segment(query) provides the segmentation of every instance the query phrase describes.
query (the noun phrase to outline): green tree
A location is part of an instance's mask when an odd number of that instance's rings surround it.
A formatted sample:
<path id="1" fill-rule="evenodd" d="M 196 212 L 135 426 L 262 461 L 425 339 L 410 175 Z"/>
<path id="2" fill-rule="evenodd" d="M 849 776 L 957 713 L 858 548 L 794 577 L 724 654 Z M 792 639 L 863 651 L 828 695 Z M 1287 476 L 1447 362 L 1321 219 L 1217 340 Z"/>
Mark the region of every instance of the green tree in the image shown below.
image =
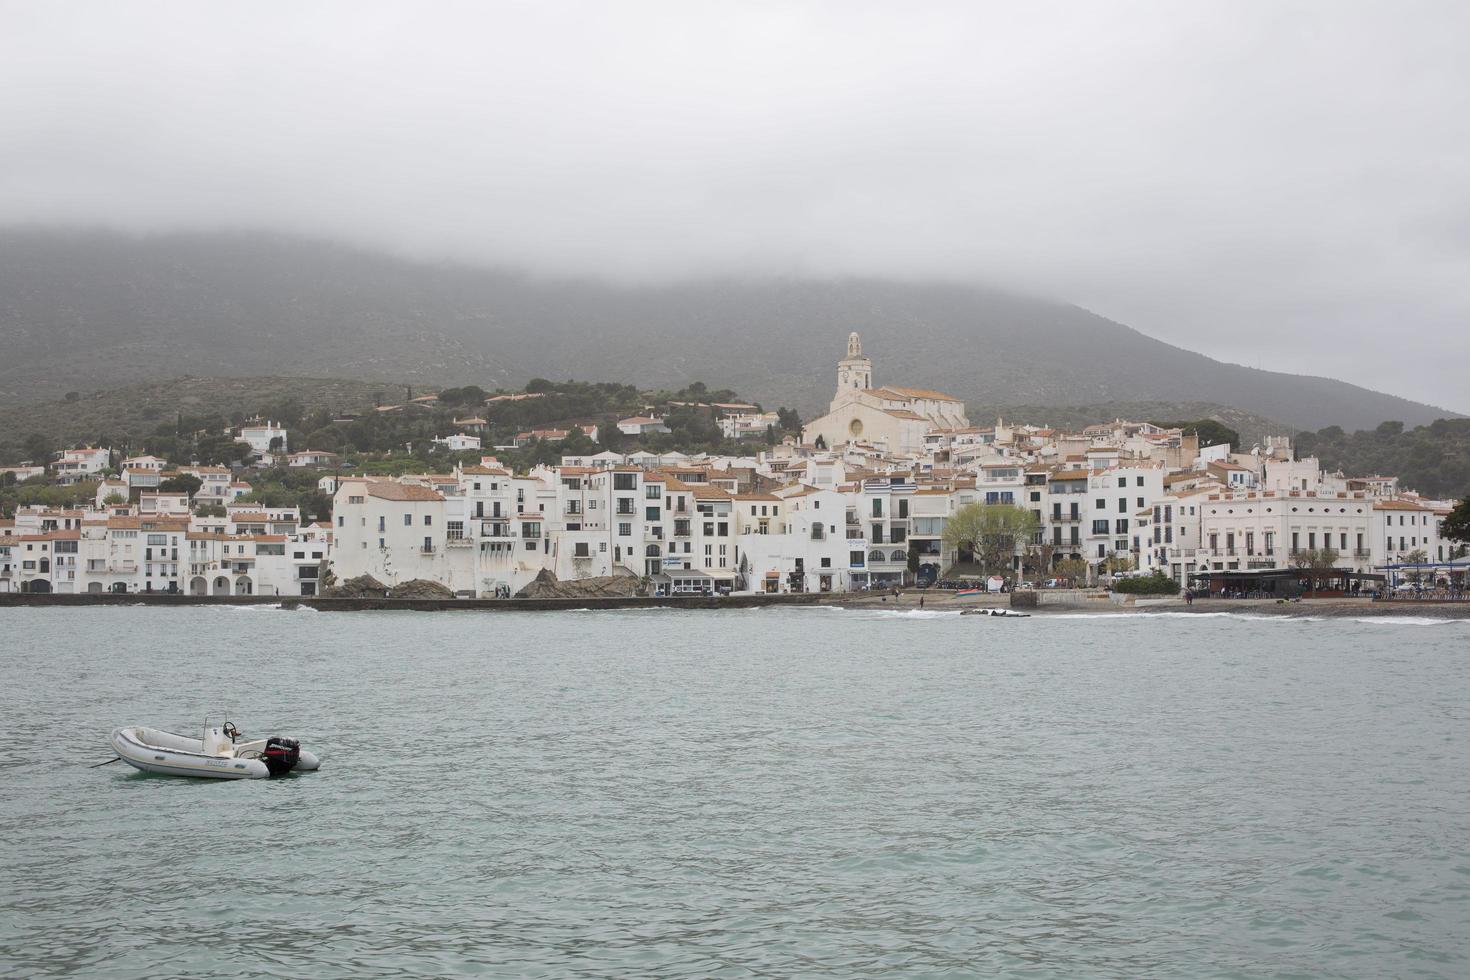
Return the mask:
<path id="1" fill-rule="evenodd" d="M 1023 557 L 1023 566 L 1030 575 L 1040 578 L 1051 569 L 1057 546 L 1047 541 L 1034 541 L 1026 547 Z"/>
<path id="2" fill-rule="evenodd" d="M 1341 553 L 1329 546 L 1319 549 L 1304 549 L 1295 553 L 1291 559 L 1294 566 L 1309 573 L 1309 583 L 1312 590 L 1319 589 L 1334 570 Z"/>
<path id="3" fill-rule="evenodd" d="M 1457 542 L 1470 543 L 1470 491 L 1464 497 L 1445 520 L 1440 531 L 1444 537 Z"/>
<path id="4" fill-rule="evenodd" d="M 32 433 L 25 437 L 23 445 L 27 455 L 33 463 L 42 464 L 49 462 L 53 454 L 53 444 L 47 436 L 41 433 Z"/>
<path id="5" fill-rule="evenodd" d="M 1069 558 L 1057 562 L 1055 569 L 1058 577 L 1067 581 L 1074 586 L 1085 582 L 1090 569 L 1086 561 L 1074 558 Z"/>
<path id="6" fill-rule="evenodd" d="M 1430 558 L 1424 549 L 1415 549 L 1404 555 L 1401 560 L 1401 564 L 1414 565 L 1421 565 L 1427 563 Z M 1412 582 L 1419 585 L 1424 575 L 1422 570 L 1415 568 L 1408 573 Z"/>
<path id="7" fill-rule="evenodd" d="M 191 498 L 202 488 L 203 482 L 198 476 L 190 474 L 179 474 L 161 482 L 159 487 L 160 491 L 171 493 L 186 493 Z"/>
<path id="8" fill-rule="evenodd" d="M 962 551 L 970 552 L 985 574 L 1002 574 L 1010 572 L 1019 547 L 1031 540 L 1038 526 L 1036 515 L 1027 509 L 1011 504 L 974 504 L 963 505 L 946 520 L 943 538 L 946 544 Z"/>

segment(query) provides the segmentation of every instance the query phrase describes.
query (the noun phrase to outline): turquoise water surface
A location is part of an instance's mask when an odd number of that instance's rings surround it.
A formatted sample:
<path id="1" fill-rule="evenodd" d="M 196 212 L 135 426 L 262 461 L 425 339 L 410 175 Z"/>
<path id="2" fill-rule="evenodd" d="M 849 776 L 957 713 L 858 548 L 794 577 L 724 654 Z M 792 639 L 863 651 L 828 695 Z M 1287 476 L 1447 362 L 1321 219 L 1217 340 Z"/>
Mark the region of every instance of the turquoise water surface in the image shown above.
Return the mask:
<path id="1" fill-rule="evenodd" d="M 1008 621 L 933 612 L 774 609 L 721 612 L 337 613 L 230 607 L 131 608 L 1 610 L 0 974 L 9 977 L 810 977 L 1470 976 L 1470 787 L 1466 735 L 1470 624 L 1422 620 L 1322 621 L 1211 616 L 1050 616 Z M 192 733 L 208 715 L 256 734 L 292 733 L 324 758 L 322 772 L 271 782 L 205 783 L 86 766 L 109 758 L 108 731 L 133 722 Z"/>

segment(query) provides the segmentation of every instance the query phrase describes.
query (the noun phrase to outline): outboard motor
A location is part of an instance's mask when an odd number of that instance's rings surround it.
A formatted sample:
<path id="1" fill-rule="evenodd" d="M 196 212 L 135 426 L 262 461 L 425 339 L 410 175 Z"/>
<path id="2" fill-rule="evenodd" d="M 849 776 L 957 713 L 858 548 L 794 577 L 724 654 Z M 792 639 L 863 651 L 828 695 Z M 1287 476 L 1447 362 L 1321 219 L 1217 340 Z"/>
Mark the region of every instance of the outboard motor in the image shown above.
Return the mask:
<path id="1" fill-rule="evenodd" d="M 297 739 L 272 735 L 267 741 L 261 759 L 267 766 L 271 779 L 286 775 L 296 767 L 300 759 L 300 745 Z"/>

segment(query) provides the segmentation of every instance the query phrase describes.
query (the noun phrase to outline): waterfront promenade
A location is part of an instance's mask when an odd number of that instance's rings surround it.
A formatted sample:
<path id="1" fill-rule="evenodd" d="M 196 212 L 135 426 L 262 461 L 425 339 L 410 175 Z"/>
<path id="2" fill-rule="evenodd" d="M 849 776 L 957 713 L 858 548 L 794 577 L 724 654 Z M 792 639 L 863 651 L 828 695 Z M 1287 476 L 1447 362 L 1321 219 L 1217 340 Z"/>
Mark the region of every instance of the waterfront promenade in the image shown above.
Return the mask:
<path id="1" fill-rule="evenodd" d="M 961 597 L 952 592 L 910 589 L 897 592 L 807 593 L 765 595 L 508 599 L 426 599 L 358 597 L 194 596 L 161 593 L 101 594 L 0 593 L 0 608 L 24 606 L 63 607 L 128 606 L 185 607 L 210 606 L 275 606 L 333 611 L 407 610 L 428 612 L 465 611 L 519 612 L 580 610 L 707 610 L 770 607 L 834 606 L 952 613 L 967 609 L 1008 608 L 1014 605 L 1011 593 Z M 1059 593 L 1038 592 L 1038 605 L 1023 608 L 1036 615 L 1089 613 L 1119 615 L 1147 613 L 1219 614 L 1226 613 L 1296 617 L 1421 617 L 1470 620 L 1470 600 L 1326 598 L 1286 602 L 1269 599 L 1198 599 L 1189 604 L 1178 598 L 1117 597 L 1101 591 L 1067 590 Z"/>

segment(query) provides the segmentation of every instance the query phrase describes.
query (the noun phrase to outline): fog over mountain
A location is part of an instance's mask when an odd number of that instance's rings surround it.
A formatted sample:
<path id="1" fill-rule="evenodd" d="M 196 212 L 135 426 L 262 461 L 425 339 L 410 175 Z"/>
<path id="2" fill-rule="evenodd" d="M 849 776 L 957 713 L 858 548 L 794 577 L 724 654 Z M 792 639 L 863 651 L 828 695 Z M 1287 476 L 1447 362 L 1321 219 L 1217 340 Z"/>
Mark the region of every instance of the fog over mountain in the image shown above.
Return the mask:
<path id="1" fill-rule="evenodd" d="M 941 377 L 975 291 L 1042 296 L 1101 314 L 1068 321 L 1067 352 L 987 327 L 984 373 L 966 391 L 1005 387 L 1075 403 L 1117 396 L 1137 339 L 1102 316 L 1182 348 L 1272 371 L 1333 377 L 1464 411 L 1470 354 L 1470 76 L 1470 5 L 1452 0 L 1325 4 L 1140 0 L 1103 4 L 940 1 L 927 4 L 641 0 L 619 4 L 348 0 L 233 6 L 179 0 L 0 2 L 0 225 L 121 229 L 130 232 L 254 230 L 339 241 L 402 257 L 524 271 L 539 278 L 514 289 L 501 275 L 494 305 L 546 330 L 555 374 L 584 373 L 579 351 L 646 307 L 664 337 L 740 326 L 744 334 L 698 336 L 694 348 L 723 348 L 771 391 L 852 327 L 868 331 L 899 377 Z M 296 351 L 299 358 L 368 358 L 384 367 L 479 358 L 519 375 L 536 358 L 479 344 L 466 322 L 431 322 L 430 310 L 492 316 L 474 277 L 419 269 L 411 279 L 472 291 L 475 301 L 414 293 L 415 333 L 393 350 L 397 306 L 348 302 L 337 282 L 315 282 L 311 315 L 335 349 Z M 188 294 L 201 323 L 234 323 L 249 336 L 210 336 L 242 357 L 271 346 L 290 304 L 260 294 L 248 278 L 214 296 Z M 142 315 L 113 324 L 72 321 L 64 348 L 76 359 L 151 320 Z M 657 348 L 651 335 L 620 340 L 631 365 L 672 369 L 691 353 Z M 147 352 L 152 371 L 198 374 L 209 354 L 186 345 Z M 1199 395 L 1198 360 L 1169 354 L 1174 377 L 1137 380 Z M 173 300 L 137 294 L 137 309 L 181 325 Z M 61 364 L 26 363 L 32 382 L 66 385 Z M 1052 360 L 1088 350 L 1098 371 L 1064 370 Z M 899 334 L 922 322 L 935 346 L 904 348 Z M 68 322 L 64 309 L 7 329 Z M 675 326 L 671 309 L 707 318 Z M 1236 403 L 1256 389 L 1226 385 Z M 718 295 L 740 305 L 718 316 Z"/>
<path id="2" fill-rule="evenodd" d="M 664 285 L 610 284 L 588 279 L 549 279 L 469 266 L 419 263 L 351 248 L 280 236 L 180 234 L 139 239 L 110 233 L 10 232 L 0 242 L 0 400 L 19 401 L 176 376 L 299 375 L 518 387 L 534 375 L 677 386 L 698 379 L 776 404 L 796 405 L 809 413 L 826 405 L 849 330 L 861 330 L 880 382 L 942 387 L 978 406 L 1067 405 L 1115 402 L 1208 402 L 1253 412 L 1293 427 L 1370 427 L 1390 417 L 1416 425 L 1450 413 L 1324 378 L 1293 376 L 1228 365 L 1164 343 L 1077 307 L 974 286 L 861 278 L 703 279 Z"/>

